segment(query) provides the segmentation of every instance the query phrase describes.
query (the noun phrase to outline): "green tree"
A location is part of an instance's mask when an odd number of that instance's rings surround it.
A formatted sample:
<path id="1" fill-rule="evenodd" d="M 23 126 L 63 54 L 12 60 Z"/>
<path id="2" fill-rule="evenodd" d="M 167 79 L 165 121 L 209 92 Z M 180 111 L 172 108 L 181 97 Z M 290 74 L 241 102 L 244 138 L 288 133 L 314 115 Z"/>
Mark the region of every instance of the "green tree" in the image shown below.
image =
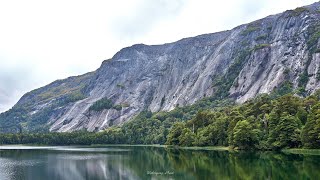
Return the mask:
<path id="1" fill-rule="evenodd" d="M 259 138 L 259 130 L 254 128 L 253 127 L 247 120 L 241 120 L 243 121 L 238 121 L 234 129 L 233 137 L 233 141 L 232 145 L 239 148 L 240 149 L 255 149 L 253 148 L 257 147 Z"/>
<path id="2" fill-rule="evenodd" d="M 110 99 L 106 98 L 103 98 L 99 100 L 94 103 L 92 103 L 94 104 L 90 106 L 89 110 L 98 111 L 100 111 L 104 109 L 109 109 L 113 107 L 113 103 Z"/>
<path id="3" fill-rule="evenodd" d="M 301 141 L 299 137 L 300 135 L 300 120 L 294 116 L 291 115 L 286 112 L 282 113 L 281 116 L 279 116 L 273 112 L 273 113 L 270 114 L 270 129 L 268 141 L 272 149 L 280 149 L 286 147 L 291 147 L 289 148 L 298 147 L 301 143 Z"/>
<path id="4" fill-rule="evenodd" d="M 285 113 L 281 116 L 280 121 L 278 127 L 280 132 L 279 136 L 280 146 L 281 148 L 286 147 L 292 148 L 297 147 L 299 147 L 301 143 L 300 137 L 299 120 L 299 119 L 294 116 Z"/>
<path id="5" fill-rule="evenodd" d="M 313 106 L 309 115 L 306 123 L 302 130 L 301 137 L 302 141 L 304 146 L 308 148 L 320 148 L 320 103 L 317 103 L 317 104 Z"/>
<path id="6" fill-rule="evenodd" d="M 188 128 L 184 128 L 182 131 L 182 132 L 178 139 L 179 139 L 179 145 L 182 146 L 192 146 L 194 144 L 195 138 L 195 134 Z"/>
<path id="7" fill-rule="evenodd" d="M 185 124 L 181 122 L 178 122 L 174 123 L 168 134 L 166 144 L 169 145 L 179 145 L 180 140 L 179 139 L 180 135 L 181 135 L 184 128 L 185 128 Z"/>
<path id="8" fill-rule="evenodd" d="M 187 126 L 194 130 L 194 132 L 198 132 L 196 131 L 200 128 L 202 128 L 208 125 L 213 117 L 213 114 L 209 111 L 199 111 L 193 119 L 187 123 Z"/>
<path id="9" fill-rule="evenodd" d="M 233 109 L 228 116 L 227 120 L 228 126 L 227 133 L 228 137 L 228 141 L 229 145 L 232 144 L 233 144 L 233 140 L 234 136 L 233 136 L 235 125 L 236 127 L 237 122 L 244 120 L 245 120 L 245 117 L 240 113 L 238 109 Z"/>

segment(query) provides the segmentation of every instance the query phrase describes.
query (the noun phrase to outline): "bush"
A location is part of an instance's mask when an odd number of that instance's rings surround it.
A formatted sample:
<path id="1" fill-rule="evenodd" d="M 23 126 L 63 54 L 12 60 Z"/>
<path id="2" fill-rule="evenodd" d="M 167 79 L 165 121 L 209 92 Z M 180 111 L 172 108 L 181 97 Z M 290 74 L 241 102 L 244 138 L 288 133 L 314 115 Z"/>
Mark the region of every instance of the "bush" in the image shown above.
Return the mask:
<path id="1" fill-rule="evenodd" d="M 118 104 L 119 105 L 115 105 L 114 104 L 113 109 L 119 110 L 118 111 L 122 110 L 122 105 Z"/>
<path id="2" fill-rule="evenodd" d="M 106 109 L 111 109 L 113 107 L 113 103 L 110 99 L 106 98 L 103 98 L 97 101 L 92 105 L 90 106 L 89 110 L 98 111 L 100 111 Z"/>
<path id="3" fill-rule="evenodd" d="M 252 33 L 253 32 L 260 30 L 260 27 L 254 24 L 249 24 L 245 30 L 241 32 L 241 35 L 245 36 Z"/>
<path id="4" fill-rule="evenodd" d="M 254 51 L 262 49 L 268 47 L 270 47 L 270 44 L 258 44 L 260 45 L 256 45 L 253 49 Z"/>
<path id="5" fill-rule="evenodd" d="M 263 35 L 261 35 L 256 38 L 256 41 L 263 40 L 267 39 L 267 35 L 265 34 Z"/>

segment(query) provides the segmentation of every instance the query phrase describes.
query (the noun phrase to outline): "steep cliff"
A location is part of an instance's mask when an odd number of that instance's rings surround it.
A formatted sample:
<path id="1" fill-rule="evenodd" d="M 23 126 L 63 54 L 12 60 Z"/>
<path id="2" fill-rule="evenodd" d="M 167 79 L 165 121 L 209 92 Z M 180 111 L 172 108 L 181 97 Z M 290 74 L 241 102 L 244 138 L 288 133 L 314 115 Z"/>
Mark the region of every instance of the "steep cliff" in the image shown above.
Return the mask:
<path id="1" fill-rule="evenodd" d="M 113 125 L 125 122 L 144 109 L 149 109 L 154 112 L 159 111 L 169 111 L 178 106 L 189 105 L 206 96 L 214 96 L 220 98 L 229 96 L 241 103 L 261 93 L 269 93 L 275 89 L 284 86 L 291 88 L 299 95 L 303 96 L 313 92 L 320 87 L 320 2 L 311 5 L 291 10 L 243 25 L 237 27 L 231 30 L 188 38 L 172 43 L 151 46 L 142 44 L 138 44 L 122 49 L 109 60 L 105 60 L 98 70 L 84 75 L 56 81 L 46 86 L 25 94 L 12 109 L 0 115 L 0 131 L 6 132 L 20 129 L 30 131 L 48 130 L 62 132 L 85 129 L 89 131 L 99 131 Z M 105 108 L 95 109 L 91 107 L 102 99 L 111 100 L 112 106 Z"/>

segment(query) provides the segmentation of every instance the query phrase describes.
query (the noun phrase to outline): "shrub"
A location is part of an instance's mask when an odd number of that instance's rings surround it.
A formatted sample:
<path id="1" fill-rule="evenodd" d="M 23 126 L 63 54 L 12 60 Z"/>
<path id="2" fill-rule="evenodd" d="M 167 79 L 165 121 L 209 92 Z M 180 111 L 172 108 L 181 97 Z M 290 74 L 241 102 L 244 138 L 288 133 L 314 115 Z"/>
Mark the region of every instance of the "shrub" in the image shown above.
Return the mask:
<path id="1" fill-rule="evenodd" d="M 252 33 L 253 32 L 260 30 L 260 26 L 259 28 L 258 26 L 253 24 L 249 24 L 245 30 L 241 32 L 241 35 L 245 36 Z"/>
<path id="2" fill-rule="evenodd" d="M 107 98 L 103 98 L 97 101 L 92 105 L 90 106 L 89 110 L 98 111 L 104 110 L 105 109 L 109 109 L 113 107 L 113 104 L 111 100 Z"/>
<path id="3" fill-rule="evenodd" d="M 118 111 L 122 110 L 122 105 L 118 104 L 119 105 L 115 105 L 114 104 L 113 109 L 119 110 Z"/>
<path id="4" fill-rule="evenodd" d="M 259 50 L 267 47 L 270 47 L 270 44 L 258 44 L 260 45 L 256 45 L 253 49 L 253 51 Z"/>
<path id="5" fill-rule="evenodd" d="M 256 38 L 256 41 L 263 40 L 267 39 L 267 35 L 265 34 L 261 35 Z"/>

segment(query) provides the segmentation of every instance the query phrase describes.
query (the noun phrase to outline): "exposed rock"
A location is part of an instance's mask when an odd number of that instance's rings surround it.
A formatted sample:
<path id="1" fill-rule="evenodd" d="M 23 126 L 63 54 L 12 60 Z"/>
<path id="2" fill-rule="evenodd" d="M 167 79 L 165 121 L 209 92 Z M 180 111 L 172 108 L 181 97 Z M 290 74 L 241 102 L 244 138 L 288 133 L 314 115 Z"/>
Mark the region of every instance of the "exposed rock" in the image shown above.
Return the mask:
<path id="1" fill-rule="evenodd" d="M 320 87 L 319 79 L 320 73 L 320 53 L 318 53 L 320 32 L 319 26 L 320 22 L 320 3 L 315 3 L 309 6 L 275 15 L 244 25 L 239 26 L 231 30 L 188 38 L 172 43 L 151 46 L 142 44 L 138 44 L 122 49 L 109 60 L 105 60 L 99 69 L 91 73 L 54 82 L 49 85 L 26 94 L 20 100 L 12 109 L 4 114 L 9 115 L 13 113 L 20 107 L 24 107 L 28 116 L 24 118 L 17 118 L 16 123 L 22 123 L 27 122 L 27 130 L 45 109 L 52 108 L 46 120 L 42 120 L 40 124 L 45 125 L 52 131 L 64 132 L 85 129 L 89 131 L 99 131 L 116 124 L 120 124 L 128 120 L 138 113 L 145 109 L 149 109 L 154 112 L 161 111 L 169 111 L 178 106 L 189 105 L 206 96 L 227 94 L 235 98 L 237 102 L 241 103 L 261 93 L 269 93 L 285 81 L 292 81 L 294 89 L 303 88 L 310 94 Z M 89 110 L 90 106 L 95 102 L 104 97 L 111 99 L 117 105 L 127 104 L 122 110 L 106 109 L 99 112 Z M 69 96 L 82 97 L 73 101 L 65 101 Z M 301 76 L 304 72 L 308 77 L 306 82 L 301 82 Z M 75 95 L 71 93 L 79 92 Z"/>

